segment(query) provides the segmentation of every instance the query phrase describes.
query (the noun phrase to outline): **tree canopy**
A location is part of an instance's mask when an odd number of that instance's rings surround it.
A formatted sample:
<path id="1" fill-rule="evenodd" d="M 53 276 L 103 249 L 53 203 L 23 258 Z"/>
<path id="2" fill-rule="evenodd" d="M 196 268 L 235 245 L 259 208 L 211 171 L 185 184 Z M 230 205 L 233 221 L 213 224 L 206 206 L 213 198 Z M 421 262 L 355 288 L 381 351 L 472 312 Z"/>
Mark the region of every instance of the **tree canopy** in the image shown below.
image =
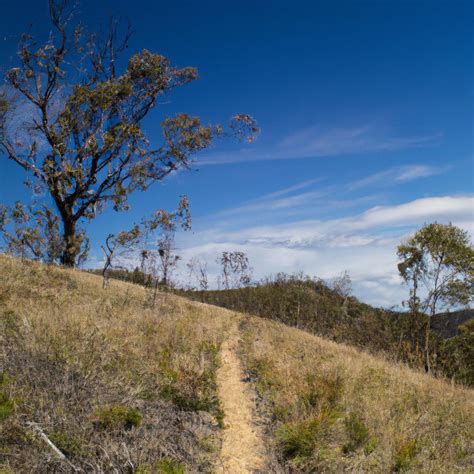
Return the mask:
<path id="1" fill-rule="evenodd" d="M 123 69 L 118 59 L 127 50 L 130 29 L 120 36 L 116 23 L 112 22 L 103 41 L 93 34 L 86 34 L 82 25 L 74 25 L 72 11 L 67 0 L 49 1 L 52 35 L 41 45 L 29 34 L 23 35 L 18 52 L 19 64 L 5 73 L 6 86 L 0 98 L 0 149 L 4 156 L 16 163 L 25 171 L 28 185 L 49 195 L 54 207 L 47 210 L 60 220 L 59 238 L 61 242 L 60 263 L 69 266 L 75 265 L 87 242 L 85 232 L 78 226 L 84 222 L 93 219 L 110 203 L 116 211 L 128 210 L 128 198 L 133 192 L 145 190 L 178 169 L 190 167 L 194 153 L 209 147 L 216 138 L 235 137 L 252 141 L 259 129 L 251 116 L 243 113 L 233 116 L 227 130 L 218 124 L 213 125 L 203 124 L 199 117 L 181 113 L 163 119 L 160 124 L 162 143 L 153 148 L 144 131 L 141 123 L 158 104 L 158 99 L 174 89 L 198 79 L 197 69 L 190 67 L 179 68 L 172 65 L 169 59 L 146 49 L 132 54 Z M 49 203 L 39 199 L 37 204 L 48 207 Z"/>
<path id="2" fill-rule="evenodd" d="M 401 260 L 398 266 L 400 274 L 410 287 L 410 296 L 408 300 L 408 307 L 415 313 L 422 312 L 428 315 L 425 343 L 426 369 L 430 372 L 429 338 L 432 320 L 441 306 L 450 307 L 461 305 L 467 306 L 472 302 L 474 295 L 474 251 L 467 232 L 451 224 L 447 225 L 433 223 L 424 226 L 405 242 L 398 247 L 398 255 Z"/>

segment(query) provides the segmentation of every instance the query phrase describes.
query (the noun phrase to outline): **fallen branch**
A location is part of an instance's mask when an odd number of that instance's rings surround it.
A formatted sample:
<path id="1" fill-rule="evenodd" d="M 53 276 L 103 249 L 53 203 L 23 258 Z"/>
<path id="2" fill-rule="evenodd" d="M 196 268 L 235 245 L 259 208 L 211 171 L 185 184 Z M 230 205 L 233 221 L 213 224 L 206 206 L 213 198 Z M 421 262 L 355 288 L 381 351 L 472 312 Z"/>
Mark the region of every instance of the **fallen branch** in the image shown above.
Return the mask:
<path id="1" fill-rule="evenodd" d="M 46 443 L 56 455 L 60 459 L 66 462 L 77 472 L 81 469 L 76 468 L 67 458 L 57 446 L 51 441 L 43 430 L 40 425 L 34 422 L 27 422 L 26 425 L 32 429 Z"/>
<path id="2" fill-rule="evenodd" d="M 65 455 L 60 451 L 48 437 L 42 429 L 37 423 L 31 422 L 27 422 L 27 425 L 35 431 L 47 444 L 54 452 L 60 459 L 65 460 L 67 459 Z"/>

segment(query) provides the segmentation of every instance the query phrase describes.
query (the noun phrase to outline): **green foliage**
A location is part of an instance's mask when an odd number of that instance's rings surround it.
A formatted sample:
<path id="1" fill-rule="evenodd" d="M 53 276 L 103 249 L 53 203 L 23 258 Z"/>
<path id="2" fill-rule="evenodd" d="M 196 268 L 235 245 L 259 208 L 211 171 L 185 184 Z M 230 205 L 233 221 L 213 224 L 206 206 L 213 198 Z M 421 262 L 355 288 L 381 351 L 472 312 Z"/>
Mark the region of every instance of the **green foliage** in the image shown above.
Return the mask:
<path id="1" fill-rule="evenodd" d="M 364 447 L 364 453 L 367 455 L 371 454 L 376 449 L 378 445 L 378 441 L 377 438 L 373 437 L 366 442 L 366 443 Z"/>
<path id="2" fill-rule="evenodd" d="M 405 242 L 399 246 L 397 252 L 401 261 L 398 265 L 399 272 L 405 281 L 411 285 L 411 297 L 408 305 L 415 311 L 429 311 L 431 316 L 435 315 L 438 304 L 451 305 L 461 304 L 466 305 L 472 301 L 474 285 L 474 251 L 467 232 L 451 224 L 447 225 L 432 223 L 424 226 Z M 423 301 L 420 300 L 420 287 L 424 287 L 426 294 Z"/>
<path id="3" fill-rule="evenodd" d="M 186 466 L 184 464 L 180 463 L 168 458 L 164 458 L 156 462 L 154 466 L 144 465 L 140 465 L 134 470 L 134 474 L 185 474 L 186 470 Z"/>
<path id="4" fill-rule="evenodd" d="M 302 421 L 286 423 L 279 427 L 275 432 L 275 437 L 285 458 L 290 459 L 308 457 L 312 456 L 320 438 L 321 424 L 318 419 L 311 419 Z"/>
<path id="5" fill-rule="evenodd" d="M 348 441 L 343 447 L 343 452 L 348 453 L 356 450 L 360 447 L 367 443 L 369 439 L 369 431 L 365 424 L 355 412 L 351 412 L 344 420 L 344 426 L 348 437 Z"/>
<path id="6" fill-rule="evenodd" d="M 401 260 L 398 265 L 399 273 L 410 287 L 410 296 L 407 303 L 412 313 L 426 312 L 428 316 L 425 333 L 424 344 L 425 369 L 430 373 L 433 359 L 431 353 L 430 340 L 432 319 L 435 315 L 440 304 L 446 307 L 457 305 L 467 305 L 473 300 L 474 292 L 474 251 L 467 232 L 451 224 L 447 225 L 432 223 L 424 226 L 405 242 L 398 247 L 397 254 Z"/>
<path id="7" fill-rule="evenodd" d="M 11 381 L 10 377 L 4 372 L 0 372 L 0 422 L 6 420 L 10 416 L 13 411 L 15 407 L 15 403 L 9 396 L 6 390 L 8 385 Z"/>
<path id="8" fill-rule="evenodd" d="M 51 31 L 44 44 L 27 34 L 23 35 L 18 50 L 18 63 L 4 74 L 8 89 L 14 91 L 20 100 L 26 101 L 33 110 L 30 115 L 18 117 L 18 107 L 8 105 L 1 97 L 0 108 L 0 153 L 20 166 L 27 175 L 31 188 L 44 190 L 55 204 L 54 215 L 62 224 L 60 263 L 74 267 L 85 244 L 84 230 L 78 227 L 100 214 L 109 203 L 117 212 L 129 209 L 129 196 L 136 191 L 144 191 L 152 184 L 163 180 L 177 169 L 190 168 L 192 155 L 210 146 L 214 140 L 227 137 L 252 140 L 259 130 L 250 115 L 239 114 L 232 117 L 226 133 L 221 125 L 204 125 L 198 117 L 182 113 L 164 119 L 159 126 L 163 142 L 153 149 L 142 127 L 143 121 L 158 104 L 158 98 L 197 79 L 197 70 L 192 67 L 177 68 L 164 56 L 145 49 L 135 53 L 126 62 L 118 58 L 127 48 L 130 30 L 120 39 L 113 22 L 102 43 L 95 34 L 86 35 L 83 28 L 74 24 L 67 2 L 50 1 Z M 44 230 L 31 219 L 31 226 L 42 236 Z M 70 64 L 81 64 L 80 69 L 71 68 Z"/>
<path id="9" fill-rule="evenodd" d="M 15 405 L 13 400 L 9 398 L 8 394 L 2 391 L 0 391 L 0 421 L 4 421 L 6 419 L 10 416 L 14 409 Z"/>
<path id="10" fill-rule="evenodd" d="M 440 348 L 439 364 L 441 365 L 443 372 L 446 376 L 451 377 L 457 382 L 472 386 L 474 386 L 474 319 L 473 319 L 459 326 L 460 331 L 459 335 L 444 341 Z"/>
<path id="11" fill-rule="evenodd" d="M 108 270 L 108 276 L 110 279 L 114 279 L 128 282 L 140 285 L 145 286 L 149 283 L 149 279 L 150 277 L 143 272 L 137 267 L 132 271 L 125 269 L 112 269 Z M 103 269 L 97 269 L 95 270 L 87 270 L 91 273 L 98 275 L 102 275 Z M 162 289 L 162 286 L 159 287 Z"/>
<path id="12" fill-rule="evenodd" d="M 321 450 L 324 448 L 327 441 L 327 434 L 329 429 L 337 420 L 339 416 L 338 412 L 327 410 L 322 411 L 302 420 L 292 421 L 283 424 L 275 430 L 274 435 L 284 459 L 296 461 L 301 461 L 312 456 L 316 449 Z"/>
<path id="13" fill-rule="evenodd" d="M 30 205 L 26 206 L 17 201 L 13 207 L 8 208 L 0 204 L 0 234 L 2 234 L 6 242 L 5 250 L 15 256 L 37 260 L 49 263 L 55 262 L 59 257 L 64 248 L 62 241 L 58 216 L 44 204 L 40 206 Z"/>
<path id="14" fill-rule="evenodd" d="M 134 427 L 139 426 L 142 420 L 142 416 L 138 410 L 129 408 L 123 405 L 113 405 L 99 408 L 93 413 L 93 418 L 95 425 L 105 430 L 110 431 L 125 429 L 128 430 Z"/>
<path id="15" fill-rule="evenodd" d="M 9 375 L 5 372 L 0 372 L 0 386 L 4 386 L 10 383 L 11 381 L 11 379 Z"/>
<path id="16" fill-rule="evenodd" d="M 396 472 L 403 472 L 409 469 L 412 465 L 415 457 L 418 451 L 418 443 L 416 439 L 412 439 L 403 442 L 400 444 L 395 454 L 395 463 L 393 469 Z"/>
<path id="17" fill-rule="evenodd" d="M 185 474 L 186 470 L 185 466 L 181 463 L 179 463 L 170 459 L 163 459 L 158 461 L 155 467 L 157 473 L 168 474 Z"/>
<path id="18" fill-rule="evenodd" d="M 80 456 L 85 454 L 85 449 L 84 442 L 79 438 L 75 436 L 69 435 L 60 431 L 49 433 L 49 437 L 53 443 L 57 446 L 59 450 L 67 456 Z"/>

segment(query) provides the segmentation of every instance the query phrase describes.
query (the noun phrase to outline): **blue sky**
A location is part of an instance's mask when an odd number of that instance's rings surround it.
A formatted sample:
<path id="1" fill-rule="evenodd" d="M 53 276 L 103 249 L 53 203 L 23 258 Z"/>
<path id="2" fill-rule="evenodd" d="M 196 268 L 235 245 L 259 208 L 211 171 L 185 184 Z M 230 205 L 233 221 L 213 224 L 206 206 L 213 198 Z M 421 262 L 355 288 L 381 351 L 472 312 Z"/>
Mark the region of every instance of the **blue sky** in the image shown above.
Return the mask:
<path id="1" fill-rule="evenodd" d="M 348 269 L 352 277 L 355 294 L 365 301 L 385 306 L 398 303 L 405 292 L 397 276 L 395 249 L 399 241 L 427 221 L 452 221 L 472 231 L 473 213 L 473 110 L 472 1 L 262 1 L 100 1 L 82 0 L 80 10 L 83 21 L 95 28 L 105 23 L 111 14 L 130 20 L 135 31 L 128 53 L 144 48 L 162 53 L 178 66 L 197 66 L 201 79 L 168 96 L 145 124 L 153 143 L 160 143 L 159 122 L 164 116 L 182 111 L 199 115 L 208 122 L 225 122 L 233 113 L 252 113 L 263 131 L 253 144 L 220 143 L 196 157 L 195 170 L 180 173 L 131 200 L 132 210 L 124 215 L 108 211 L 88 227 L 93 242 L 93 262 L 100 259 L 99 243 L 111 231 L 117 231 L 158 207 L 173 209 L 181 193 L 189 195 L 194 218 L 193 231 L 177 238 L 185 260 L 197 254 L 208 260 L 211 273 L 217 271 L 213 262 L 222 250 L 243 249 L 248 252 L 257 277 L 278 271 L 301 271 L 329 279 Z M 15 46 L 19 34 L 31 23 L 33 33 L 48 34 L 46 1 L 0 1 L 0 51 L 3 67 L 13 66 Z M 22 176 L 12 163 L 0 158 L 0 203 L 29 198 L 21 186 Z"/>

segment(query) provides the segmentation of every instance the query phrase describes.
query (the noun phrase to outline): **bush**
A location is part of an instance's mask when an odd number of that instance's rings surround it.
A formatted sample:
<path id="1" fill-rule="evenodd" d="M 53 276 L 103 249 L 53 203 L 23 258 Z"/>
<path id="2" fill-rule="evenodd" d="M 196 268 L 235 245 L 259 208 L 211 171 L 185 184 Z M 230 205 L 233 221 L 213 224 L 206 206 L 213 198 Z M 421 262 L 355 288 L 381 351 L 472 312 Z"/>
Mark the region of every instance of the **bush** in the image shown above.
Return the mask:
<path id="1" fill-rule="evenodd" d="M 312 407 L 317 407 L 321 408 L 326 407 L 331 408 L 335 408 L 343 392 L 343 381 L 341 376 L 335 373 L 334 373 L 323 376 L 314 376 L 309 381 L 310 387 L 308 391 L 301 396 L 303 400 Z"/>
<path id="2" fill-rule="evenodd" d="M 0 390 L 0 421 L 2 421 L 9 417 L 14 409 L 14 402 L 4 390 Z M 4 372 L 0 372 L 0 388 L 4 387 L 10 383 L 10 379 L 8 375 Z"/>
<path id="3" fill-rule="evenodd" d="M 134 471 L 134 474 L 183 474 L 186 472 L 186 468 L 184 464 L 180 463 L 168 458 L 164 458 L 156 462 L 156 464 L 152 467 L 145 465 L 138 466 Z"/>
<path id="4" fill-rule="evenodd" d="M 416 439 L 411 439 L 413 440 L 408 440 L 400 444 L 396 452 L 395 457 L 394 472 L 402 472 L 408 470 L 412 465 L 414 459 L 418 451 L 418 443 Z"/>
<path id="5" fill-rule="evenodd" d="M 63 432 L 54 432 L 48 435 L 51 440 L 58 448 L 61 452 L 68 456 L 79 456 L 83 455 L 85 451 L 82 440 L 74 436 L 71 436 Z"/>
<path id="6" fill-rule="evenodd" d="M 216 392 L 216 370 L 219 363 L 218 359 L 219 349 L 217 345 L 205 341 L 197 348 L 203 360 L 208 360 L 209 366 L 203 369 L 186 367 L 171 367 L 170 355 L 168 351 L 164 351 L 161 355 L 160 368 L 161 372 L 162 384 L 159 394 L 164 399 L 169 401 L 182 410 L 187 411 L 205 411 L 214 415 L 216 420 L 221 428 L 223 425 L 223 413 Z"/>
<path id="7" fill-rule="evenodd" d="M 474 320 L 471 320 L 459 326 L 460 334 L 443 342 L 440 350 L 439 363 L 445 375 L 454 378 L 456 382 L 465 384 L 474 387 Z"/>
<path id="8" fill-rule="evenodd" d="M 139 425 L 142 420 L 142 416 L 137 409 L 129 409 L 128 407 L 121 405 L 114 405 L 112 406 L 104 407 L 97 409 L 94 413 L 94 423 L 101 428 L 110 431 L 124 429 L 128 430 Z"/>
<path id="9" fill-rule="evenodd" d="M 2 421 L 9 417 L 10 413 L 11 414 L 14 409 L 14 404 L 13 400 L 10 399 L 6 393 L 2 392 L 0 392 L 0 421 Z"/>
<path id="10" fill-rule="evenodd" d="M 359 417 L 356 413 L 352 412 L 344 419 L 344 424 L 347 435 L 349 439 L 347 443 L 343 447 L 343 452 L 346 453 L 352 452 L 356 450 L 363 445 L 369 440 L 369 431 L 365 424 Z"/>
<path id="11" fill-rule="evenodd" d="M 283 455 L 286 459 L 305 458 L 311 457 L 318 442 L 321 429 L 321 424 L 319 420 L 315 419 L 286 423 L 281 426 L 276 430 L 275 435 L 277 441 L 281 449 Z"/>
<path id="12" fill-rule="evenodd" d="M 316 448 L 324 449 L 324 442 L 329 429 L 338 418 L 339 415 L 337 411 L 324 410 L 319 413 L 311 416 L 301 421 L 294 421 L 283 424 L 275 430 L 275 437 L 282 453 L 285 458 L 291 460 L 301 460 L 312 456 Z"/>

